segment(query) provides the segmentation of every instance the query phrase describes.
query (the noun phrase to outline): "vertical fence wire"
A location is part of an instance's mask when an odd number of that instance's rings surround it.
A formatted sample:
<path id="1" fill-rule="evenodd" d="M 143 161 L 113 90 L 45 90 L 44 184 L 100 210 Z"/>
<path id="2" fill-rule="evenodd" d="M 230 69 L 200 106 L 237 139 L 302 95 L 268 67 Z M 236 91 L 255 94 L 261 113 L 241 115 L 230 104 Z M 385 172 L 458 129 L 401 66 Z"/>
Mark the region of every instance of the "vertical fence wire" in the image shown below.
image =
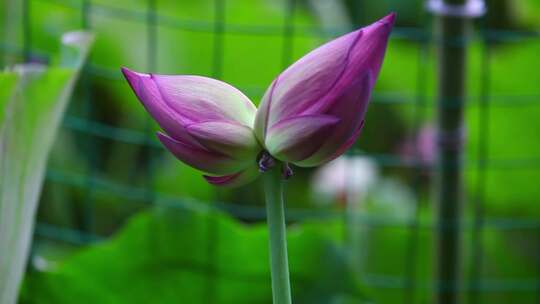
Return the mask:
<path id="1" fill-rule="evenodd" d="M 86 177 L 85 186 L 86 192 L 82 203 L 81 214 L 81 222 L 79 226 L 83 234 L 81 234 L 81 241 L 89 241 L 88 236 L 94 232 L 95 193 L 95 183 L 94 179 L 99 161 L 98 157 L 100 149 L 100 144 L 98 140 L 90 134 L 86 134 L 85 139 L 86 163 Z M 83 105 L 82 106 L 83 115 L 86 119 L 85 124 L 88 129 L 92 129 L 91 122 L 94 114 L 93 103 L 93 97 L 91 80 L 92 78 L 88 71 L 86 63 L 82 70 L 80 80 Z M 90 0 L 83 0 L 81 7 L 81 25 L 83 29 L 88 30 L 92 28 L 91 13 L 92 4 Z"/>
<path id="2" fill-rule="evenodd" d="M 83 0 L 81 4 L 81 12 L 80 10 L 81 16 L 80 14 L 81 21 L 81 25 L 83 29 L 89 29 L 90 25 L 90 14 L 91 4 L 90 0 Z"/>
<path id="3" fill-rule="evenodd" d="M 224 35 L 226 24 L 226 5 L 225 0 L 214 0 L 214 9 L 213 46 L 212 74 L 213 77 L 218 79 L 222 78 L 223 74 L 223 67 L 224 49 L 225 45 L 224 40 Z"/>
<path id="4" fill-rule="evenodd" d="M 153 146 L 153 141 L 154 135 L 152 129 L 152 120 L 150 116 L 146 114 L 144 131 L 145 135 L 145 141 L 146 145 L 143 148 L 143 156 L 142 158 L 145 162 L 144 172 L 145 174 L 146 200 L 153 203 L 155 197 L 154 184 L 154 175 L 153 173 L 156 155 Z M 146 19 L 147 51 L 146 65 L 149 72 L 153 73 L 157 72 L 157 59 L 158 37 L 158 30 L 156 17 L 157 13 L 157 0 L 147 0 Z"/>
<path id="5" fill-rule="evenodd" d="M 296 0 L 283 0 L 286 1 L 284 8 L 283 32 L 282 34 L 283 38 L 283 42 L 281 58 L 281 65 L 282 69 L 286 69 L 291 62 L 293 54 L 294 46 L 294 17 L 296 6 Z"/>
<path id="6" fill-rule="evenodd" d="M 352 200 L 356 198 L 352 193 L 352 170 L 345 170 L 345 172 L 338 172 L 338 174 L 345 174 L 345 186 L 344 184 L 345 194 L 344 201 L 345 205 L 341 216 L 342 228 L 341 235 L 346 257 L 351 265 L 354 272 L 360 274 L 363 266 L 362 259 L 365 253 L 356 249 L 360 246 L 356 246 L 360 240 L 359 231 L 363 228 L 361 222 L 357 219 L 360 217 L 357 213 L 361 212 L 358 206 L 359 202 Z M 350 4 L 351 11 L 358 15 L 363 12 L 360 4 L 364 1 L 356 1 L 355 4 Z M 345 152 L 344 157 L 350 157 L 350 150 Z M 357 22 L 359 20 L 353 20 L 353 24 Z M 353 158 L 348 158 L 347 163 L 348 161 Z"/>
<path id="7" fill-rule="evenodd" d="M 473 304 L 481 304 L 481 298 L 483 258 L 483 239 L 484 217 L 484 204 L 485 198 L 489 147 L 490 133 L 489 128 L 490 118 L 489 120 L 490 80 L 490 49 L 489 40 L 484 40 L 482 44 L 480 75 L 480 96 L 478 114 L 478 143 L 477 162 L 476 167 L 477 171 L 476 188 L 476 195 L 473 202 L 474 216 L 471 238 L 471 252 L 469 280 L 468 303 Z"/>
<path id="8" fill-rule="evenodd" d="M 403 303 L 415 303 L 416 292 L 418 287 L 417 276 L 418 261 L 417 256 L 419 243 L 420 225 L 420 190 L 422 175 L 431 170 L 422 163 L 419 146 L 416 139 L 422 127 L 421 123 L 424 122 L 426 114 L 427 72 L 427 59 L 429 55 L 429 40 L 424 40 L 419 44 L 417 52 L 416 96 L 416 100 L 413 106 L 412 121 L 410 136 L 415 142 L 414 147 L 414 155 L 415 171 L 412 180 L 412 187 L 415 194 L 414 207 L 414 213 L 408 226 L 409 232 L 409 237 L 406 250 L 404 276 L 405 278 Z"/>
<path id="9" fill-rule="evenodd" d="M 22 19 L 21 17 L 22 25 L 22 36 L 23 49 L 23 62 L 30 62 L 31 58 L 31 52 L 32 46 L 31 37 L 32 39 L 31 32 L 31 13 L 30 0 L 23 0 L 21 4 L 22 6 Z"/>
<path id="10" fill-rule="evenodd" d="M 155 196 L 154 166 L 156 161 L 156 154 L 153 145 L 153 137 L 154 139 L 152 119 L 149 115 L 146 115 L 144 122 L 144 143 L 141 147 L 139 158 L 143 163 L 142 169 L 138 164 L 135 168 L 141 168 L 143 172 L 144 180 L 145 200 L 151 204 L 154 202 Z M 158 32 L 157 17 L 157 0 L 147 0 L 144 21 L 146 28 L 146 70 L 150 73 L 156 73 L 157 67 Z"/>
<path id="11" fill-rule="evenodd" d="M 155 202 L 156 197 L 155 192 L 154 169 L 158 156 L 154 148 L 153 141 L 154 136 L 152 128 L 152 120 L 150 116 L 146 114 L 144 122 L 144 144 L 141 148 L 140 160 L 144 162 L 142 166 L 136 165 L 135 168 L 142 168 L 144 175 L 144 200 L 152 206 Z M 157 54 L 158 48 L 158 35 L 157 12 L 158 7 L 157 0 L 147 0 L 146 5 L 145 18 L 144 20 L 146 28 L 146 68 L 148 73 L 156 73 L 158 68 L 158 58 Z M 147 228 L 147 242 L 148 246 L 147 250 L 158 256 L 160 246 L 165 245 L 159 243 L 159 239 L 152 237 L 154 227 L 150 221 Z"/>
<path id="12" fill-rule="evenodd" d="M 213 303 L 216 301 L 218 284 L 219 280 L 218 257 L 217 253 L 220 247 L 222 240 L 220 240 L 217 219 L 214 217 L 209 217 L 207 221 L 207 280 L 204 288 L 204 292 L 206 299 L 206 303 Z M 225 48 L 225 41 L 226 13 L 226 0 L 214 0 L 214 13 L 213 42 L 212 77 L 216 79 L 221 79 L 223 76 L 223 63 Z M 215 211 L 210 211 L 211 213 Z"/>

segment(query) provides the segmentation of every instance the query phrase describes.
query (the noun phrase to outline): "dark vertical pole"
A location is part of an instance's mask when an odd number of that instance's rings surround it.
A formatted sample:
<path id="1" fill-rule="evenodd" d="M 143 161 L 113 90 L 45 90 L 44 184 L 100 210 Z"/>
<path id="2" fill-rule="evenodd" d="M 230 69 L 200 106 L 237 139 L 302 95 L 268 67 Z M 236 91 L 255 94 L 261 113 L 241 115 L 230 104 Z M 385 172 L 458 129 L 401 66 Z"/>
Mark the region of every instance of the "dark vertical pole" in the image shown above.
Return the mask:
<path id="1" fill-rule="evenodd" d="M 449 14 L 439 14 L 437 19 L 438 73 L 438 92 L 437 102 L 438 114 L 437 137 L 438 158 L 436 184 L 436 218 L 437 222 L 436 239 L 436 286 L 435 295 L 436 303 L 445 304 L 459 303 L 459 293 L 461 286 L 461 227 L 463 195 L 462 164 L 462 149 L 464 117 L 466 62 L 466 35 L 469 25 L 468 19 L 463 17 Z M 444 0 L 442 4 L 451 5 L 465 5 L 466 0 Z"/>
<path id="2" fill-rule="evenodd" d="M 465 83 L 466 75 L 468 33 L 471 19 L 483 15 L 485 9 L 483 0 L 430 0 L 428 4 L 430 9 L 438 16 L 437 21 L 438 63 L 439 69 L 438 82 L 438 134 L 437 145 L 438 151 L 436 213 L 437 224 L 436 239 L 436 271 L 437 275 L 435 297 L 437 303 L 458 303 L 460 299 L 460 290 L 462 286 L 461 234 L 462 210 L 463 198 L 462 157 L 464 114 L 466 91 Z"/>

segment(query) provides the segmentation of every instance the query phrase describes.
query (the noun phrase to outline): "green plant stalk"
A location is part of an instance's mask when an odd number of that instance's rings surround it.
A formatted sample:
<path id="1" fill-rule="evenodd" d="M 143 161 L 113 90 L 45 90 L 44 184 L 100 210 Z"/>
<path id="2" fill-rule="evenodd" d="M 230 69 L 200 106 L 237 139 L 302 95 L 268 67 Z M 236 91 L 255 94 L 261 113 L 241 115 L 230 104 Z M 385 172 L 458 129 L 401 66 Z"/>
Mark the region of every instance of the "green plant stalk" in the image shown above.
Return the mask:
<path id="1" fill-rule="evenodd" d="M 437 282 L 434 303 L 443 304 L 454 304 L 462 302 L 463 278 L 462 271 L 463 265 L 462 238 L 463 202 L 463 136 L 464 114 L 466 98 L 467 36 L 471 23 L 468 18 L 448 16 L 439 16 L 437 32 L 439 69 L 438 98 L 438 137 L 437 141 L 438 159 L 436 181 L 436 216 L 437 220 L 436 241 L 436 278 Z M 463 0 L 445 0 L 444 2 L 451 5 L 465 5 L 467 1 Z"/>
<path id="2" fill-rule="evenodd" d="M 269 236 L 270 258 L 273 301 L 274 304 L 292 304 L 291 295 L 287 252 L 286 231 L 283 196 L 283 178 L 278 168 L 275 168 L 263 174 L 266 203 L 268 230 L 269 228 Z"/>

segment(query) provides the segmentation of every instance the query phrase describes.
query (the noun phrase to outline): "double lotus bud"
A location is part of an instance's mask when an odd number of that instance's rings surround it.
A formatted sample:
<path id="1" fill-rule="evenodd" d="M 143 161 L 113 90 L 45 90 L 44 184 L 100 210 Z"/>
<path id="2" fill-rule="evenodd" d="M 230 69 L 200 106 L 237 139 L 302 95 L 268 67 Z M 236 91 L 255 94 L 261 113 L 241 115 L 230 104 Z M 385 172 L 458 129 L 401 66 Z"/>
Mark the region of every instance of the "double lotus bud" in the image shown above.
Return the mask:
<path id="1" fill-rule="evenodd" d="M 372 90 L 381 67 L 388 40 L 396 14 L 390 14 L 371 25 L 340 37 L 325 44 L 309 53 L 281 73 L 272 83 L 265 93 L 258 109 L 242 92 L 228 84 L 214 79 L 199 76 L 142 74 L 123 68 L 123 73 L 140 101 L 165 132 L 158 134 L 158 138 L 167 149 L 183 162 L 206 173 L 205 177 L 208 182 L 218 185 L 242 185 L 254 179 L 278 160 L 285 164 L 284 175 L 290 175 L 289 163 L 302 167 L 316 166 L 332 160 L 344 153 L 356 140 L 364 124 L 364 118 Z"/>

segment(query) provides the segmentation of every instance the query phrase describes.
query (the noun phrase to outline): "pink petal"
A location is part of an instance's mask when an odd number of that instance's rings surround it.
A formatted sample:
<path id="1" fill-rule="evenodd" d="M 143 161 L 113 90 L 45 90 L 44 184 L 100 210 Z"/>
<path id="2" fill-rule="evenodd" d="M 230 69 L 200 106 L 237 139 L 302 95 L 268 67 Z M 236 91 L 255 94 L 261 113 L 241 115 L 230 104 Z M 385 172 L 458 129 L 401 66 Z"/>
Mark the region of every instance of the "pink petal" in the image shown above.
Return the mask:
<path id="1" fill-rule="evenodd" d="M 133 90 L 145 108 L 167 134 L 180 141 L 196 146 L 200 146 L 185 130 L 181 121 L 181 116 L 173 109 L 168 106 L 163 100 L 155 82 L 152 79 L 151 75 L 134 72 L 126 68 L 122 68 L 122 72 Z"/>
<path id="2" fill-rule="evenodd" d="M 264 95 L 257 113 L 255 128 L 258 136 L 263 137 L 265 132 L 277 122 L 292 116 L 297 116 L 311 104 L 324 97 L 336 82 L 347 66 L 347 56 L 350 50 L 356 43 L 362 34 L 360 30 L 341 37 L 314 50 L 296 62 L 277 77 Z"/>
<path id="3" fill-rule="evenodd" d="M 351 98 L 347 101 L 342 98 L 345 94 L 357 80 L 370 71 L 375 81 L 381 66 L 391 28 L 395 18 L 395 14 L 390 14 L 376 23 L 333 40 L 309 53 L 295 63 L 276 78 L 264 96 L 256 118 L 255 131 L 259 139 L 264 138 L 268 129 L 278 122 L 291 117 L 315 114 L 330 114 L 331 110 L 340 104 L 352 101 L 356 102 L 360 100 Z M 371 91 L 374 84 L 373 80 L 369 87 L 358 88 L 364 91 Z M 358 117 L 358 124 L 364 117 Z M 367 93 L 357 92 L 362 96 Z M 348 106 L 358 108 L 356 105 Z M 361 101 L 367 103 L 367 99 Z"/>
<path id="4" fill-rule="evenodd" d="M 340 156 L 348 150 L 356 141 L 360 135 L 363 128 L 364 124 L 365 121 L 363 120 L 357 129 L 353 133 L 345 143 L 335 151 L 335 153 L 328 158 L 323 161 L 324 163 L 329 162 L 335 159 Z"/>
<path id="5" fill-rule="evenodd" d="M 314 153 L 320 147 L 323 142 L 327 140 L 332 131 L 332 127 L 336 126 L 341 119 L 334 116 L 326 115 L 306 115 L 287 119 L 276 124 L 269 130 L 265 141 L 265 145 L 271 155 L 278 159 L 291 162 L 302 160 Z"/>
<path id="6" fill-rule="evenodd" d="M 254 160 L 261 149 L 255 137 L 252 129 L 243 125 L 237 123 L 224 121 L 210 121 L 208 122 L 197 123 L 186 126 L 187 131 L 198 141 L 210 150 L 226 154 L 233 158 L 241 160 Z"/>
<path id="7" fill-rule="evenodd" d="M 232 86 L 224 82 L 209 78 L 200 76 L 176 75 L 152 75 L 163 99 L 169 107 L 178 113 L 185 124 L 213 120 L 226 120 L 235 121 L 246 126 L 252 127 L 256 112 L 256 108 L 250 100 L 241 92 Z"/>
<path id="8" fill-rule="evenodd" d="M 225 174 L 231 174 L 244 169 L 249 165 L 244 162 L 236 160 L 224 155 L 201 149 L 176 140 L 162 133 L 157 133 L 158 137 L 162 144 L 174 155 L 183 162 L 199 170 L 212 174 L 220 175 Z"/>
<path id="9" fill-rule="evenodd" d="M 364 118 L 371 92 L 371 90 L 365 88 L 371 87 L 372 79 L 370 71 L 362 77 L 357 79 L 347 89 L 342 92 L 343 95 L 339 97 L 342 102 L 335 104 L 332 108 L 328 110 L 328 114 L 341 118 L 340 123 L 333 128 L 331 134 L 326 139 L 316 152 L 300 162 L 295 162 L 296 165 L 306 167 L 317 166 L 344 153 L 349 146 L 352 138 L 359 134 L 364 122 Z"/>
<path id="10" fill-rule="evenodd" d="M 316 163 L 311 163 L 309 162 L 313 160 L 307 160 L 296 165 L 303 167 L 311 167 L 316 166 L 320 164 L 327 163 L 337 158 L 347 151 L 356 141 L 360 134 L 362 130 L 364 125 L 364 121 L 362 121 L 361 125 L 355 131 L 345 143 L 335 151 L 332 155 L 321 161 L 317 161 Z"/>
<path id="11" fill-rule="evenodd" d="M 347 66 L 340 78 L 331 89 L 324 97 L 316 102 L 310 104 L 308 108 L 303 111 L 303 113 L 324 113 L 341 104 L 346 103 L 341 97 L 347 93 L 343 92 L 347 90 L 356 82 L 359 90 L 369 90 L 368 95 L 372 91 L 379 73 L 384 57 L 391 28 L 396 15 L 390 15 L 369 26 L 362 29 L 363 36 L 350 52 Z M 363 83 L 358 83 L 358 80 L 363 78 L 368 72 L 371 79 L 370 84 L 362 87 Z M 370 100 L 364 100 L 366 104 Z M 367 94 L 358 92 L 362 95 Z"/>
<path id="12" fill-rule="evenodd" d="M 203 175 L 204 178 L 211 184 L 218 186 L 232 187 L 236 187 L 244 185 L 256 179 L 259 175 L 258 169 L 254 166 L 240 172 L 229 175 L 223 176 L 213 176 Z"/>

